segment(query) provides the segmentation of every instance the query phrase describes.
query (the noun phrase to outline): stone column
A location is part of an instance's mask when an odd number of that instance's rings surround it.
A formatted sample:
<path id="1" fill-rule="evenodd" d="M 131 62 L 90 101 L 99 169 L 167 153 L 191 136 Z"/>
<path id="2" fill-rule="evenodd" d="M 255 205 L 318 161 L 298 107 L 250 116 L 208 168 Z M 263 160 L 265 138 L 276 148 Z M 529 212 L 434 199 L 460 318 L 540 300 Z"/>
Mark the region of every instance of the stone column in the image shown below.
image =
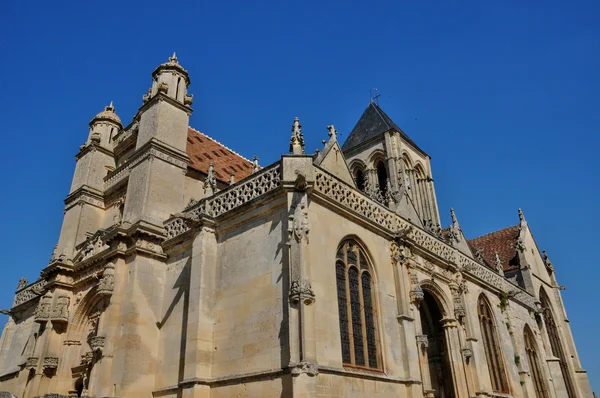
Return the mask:
<path id="1" fill-rule="evenodd" d="M 415 320 L 411 310 L 409 287 L 408 281 L 410 280 L 409 273 L 407 268 L 408 260 L 408 248 L 392 239 L 390 248 L 392 265 L 394 275 L 394 279 L 398 313 L 397 318 L 401 331 L 400 336 L 400 342 L 402 349 L 406 354 L 403 358 L 402 364 L 404 372 L 406 378 L 416 379 L 420 379 L 419 364 L 419 353 L 415 351 L 414 347 L 412 343 L 415 338 Z"/>
<path id="2" fill-rule="evenodd" d="M 308 253 L 310 241 L 309 209 L 310 203 L 309 197 L 314 181 L 312 157 L 296 155 L 292 157 L 283 157 L 282 162 L 283 185 L 287 192 L 288 209 L 286 245 L 288 249 L 289 302 L 290 361 L 289 366 L 292 377 L 293 397 L 316 397 L 316 376 L 318 372 L 316 349 L 314 294 L 311 285 L 311 270 Z"/>
<path id="3" fill-rule="evenodd" d="M 213 336 L 215 293 L 216 289 L 215 285 L 217 258 L 217 241 L 213 226 L 206 224 L 201 227 L 199 232 L 194 239 L 192 250 L 189 295 L 189 306 L 187 310 L 187 329 L 185 351 L 185 361 L 184 380 L 210 379 L 211 375 L 212 356 L 214 351 Z M 186 391 L 185 396 L 192 398 L 208 397 L 210 393 L 209 387 L 205 385 L 194 384 L 190 391 Z"/>
<path id="4" fill-rule="evenodd" d="M 423 335 L 420 315 L 415 318 L 415 330 L 416 334 L 415 339 L 418 357 L 418 364 L 420 368 L 421 378 L 422 382 L 423 396 L 427 398 L 434 398 L 435 391 L 432 387 L 428 355 L 428 336 Z M 418 305 L 415 305 L 418 314 Z"/>
<path id="5" fill-rule="evenodd" d="M 458 333 L 457 320 L 447 318 L 446 319 L 442 319 L 447 349 L 453 380 L 453 385 L 456 397 L 468 397 L 469 395 L 465 371 Z"/>

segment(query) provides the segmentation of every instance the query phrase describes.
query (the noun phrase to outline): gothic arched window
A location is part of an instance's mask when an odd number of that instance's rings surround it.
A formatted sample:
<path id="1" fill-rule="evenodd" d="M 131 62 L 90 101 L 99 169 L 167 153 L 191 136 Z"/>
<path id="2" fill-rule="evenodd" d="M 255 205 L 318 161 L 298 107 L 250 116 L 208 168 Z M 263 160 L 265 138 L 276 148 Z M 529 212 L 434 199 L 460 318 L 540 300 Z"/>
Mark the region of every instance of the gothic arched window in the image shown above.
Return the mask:
<path id="1" fill-rule="evenodd" d="M 357 187 L 360 191 L 364 192 L 365 188 L 365 179 L 363 171 L 361 169 L 357 169 L 355 173 L 355 180 Z"/>
<path id="2" fill-rule="evenodd" d="M 569 398 L 573 398 L 576 396 L 569 372 L 566 356 L 561 344 L 559 331 L 554 318 L 549 299 L 544 290 L 541 290 L 540 295 L 540 299 L 543 312 L 543 316 L 546 329 L 551 348 L 552 355 L 559 359 L 560 367 Z"/>
<path id="3" fill-rule="evenodd" d="M 543 375 L 537 350 L 537 345 L 533 334 L 530 328 L 526 325 L 524 332 L 524 343 L 531 376 L 533 381 L 535 392 L 537 398 L 548 398 L 548 396 L 543 379 Z"/>
<path id="4" fill-rule="evenodd" d="M 387 186 L 388 178 L 387 170 L 383 161 L 379 161 L 376 166 L 377 174 L 379 189 L 383 197 L 384 196 L 387 190 Z"/>
<path id="5" fill-rule="evenodd" d="M 491 307 L 482 294 L 478 301 L 478 314 L 484 348 L 493 390 L 496 392 L 508 393 L 508 386 L 505 375 L 501 350 L 495 328 Z"/>
<path id="6" fill-rule="evenodd" d="M 366 254 L 354 240 L 346 240 L 341 244 L 336 257 L 336 277 L 339 317 L 343 363 L 346 365 L 362 367 L 373 369 L 382 369 L 378 351 L 379 342 L 376 325 L 377 321 L 374 296 L 373 281 Z"/>

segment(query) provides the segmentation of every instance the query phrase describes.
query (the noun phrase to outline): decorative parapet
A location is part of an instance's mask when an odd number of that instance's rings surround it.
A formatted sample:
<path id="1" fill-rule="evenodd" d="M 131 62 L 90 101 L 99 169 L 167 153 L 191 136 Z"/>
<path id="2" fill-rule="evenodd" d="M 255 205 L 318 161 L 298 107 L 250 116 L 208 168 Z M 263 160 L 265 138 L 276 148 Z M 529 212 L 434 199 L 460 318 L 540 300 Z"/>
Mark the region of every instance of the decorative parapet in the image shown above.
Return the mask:
<path id="1" fill-rule="evenodd" d="M 17 291 L 13 304 L 13 307 L 15 307 L 40 296 L 39 292 L 43 290 L 43 289 L 47 283 L 47 281 L 43 279 L 39 279 L 33 283 L 28 286 Z"/>
<path id="2" fill-rule="evenodd" d="M 393 236 L 399 231 L 407 231 L 404 235 L 404 239 L 411 242 L 420 249 L 428 252 L 445 261 L 458 267 L 458 269 L 491 285 L 504 292 L 508 292 L 513 299 L 530 308 L 535 308 L 534 297 L 510 282 L 496 272 L 470 258 L 455 248 L 430 233 L 418 228 L 387 208 L 383 206 L 331 175 L 323 169 L 316 167 L 315 176 L 315 191 L 320 193 L 340 206 L 345 208 L 359 217 L 365 219 L 383 229 Z"/>
<path id="3" fill-rule="evenodd" d="M 230 211 L 274 190 L 280 186 L 281 178 L 281 171 L 279 162 L 271 166 L 251 175 L 245 179 L 207 198 L 206 198 L 187 208 L 181 213 L 166 221 L 165 228 L 167 239 L 172 239 L 192 229 L 194 224 L 203 216 L 207 216 L 216 218 Z"/>
<path id="4" fill-rule="evenodd" d="M 105 342 L 105 337 L 101 336 L 94 336 L 89 339 L 89 344 L 92 349 L 93 352 L 102 352 L 104 348 Z"/>

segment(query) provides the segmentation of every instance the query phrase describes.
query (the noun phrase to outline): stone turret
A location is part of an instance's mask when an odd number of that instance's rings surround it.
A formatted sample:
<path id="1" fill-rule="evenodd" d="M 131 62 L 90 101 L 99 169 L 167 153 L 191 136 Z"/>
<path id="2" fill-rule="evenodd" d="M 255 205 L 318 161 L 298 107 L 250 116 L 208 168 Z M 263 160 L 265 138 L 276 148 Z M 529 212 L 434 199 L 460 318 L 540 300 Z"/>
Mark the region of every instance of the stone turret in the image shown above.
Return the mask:
<path id="1" fill-rule="evenodd" d="M 110 150 L 112 149 L 112 139 L 123 126 L 119 117 L 116 113 L 112 100 L 109 105 L 105 107 L 104 111 L 97 114 L 90 122 L 90 130 L 88 139 L 86 145 L 92 142 Z"/>
<path id="2" fill-rule="evenodd" d="M 104 199 L 103 195 L 104 179 L 108 171 L 114 169 L 115 163 L 112 148 L 112 139 L 123 126 L 112 102 L 90 121 L 90 129 L 86 143 L 80 147 L 80 151 L 76 156 L 76 164 L 70 192 L 65 201 L 65 214 L 59 240 L 55 254 L 65 259 L 72 259 L 75 247 L 86 239 L 88 235 L 94 233 L 102 226 L 104 214 Z"/>

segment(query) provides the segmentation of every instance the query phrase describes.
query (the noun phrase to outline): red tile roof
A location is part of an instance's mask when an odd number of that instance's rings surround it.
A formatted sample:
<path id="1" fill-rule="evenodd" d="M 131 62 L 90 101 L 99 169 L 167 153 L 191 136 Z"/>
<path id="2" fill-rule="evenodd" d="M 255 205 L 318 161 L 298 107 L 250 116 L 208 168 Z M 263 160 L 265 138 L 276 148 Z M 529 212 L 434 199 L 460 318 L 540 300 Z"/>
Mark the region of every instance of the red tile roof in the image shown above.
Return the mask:
<path id="1" fill-rule="evenodd" d="M 476 249 L 480 249 L 483 257 L 492 267 L 496 263 L 495 254 L 497 252 L 500 258 L 504 271 L 512 270 L 518 268 L 518 258 L 515 246 L 519 235 L 520 225 L 515 225 L 468 241 L 470 245 Z"/>
<path id="2" fill-rule="evenodd" d="M 188 131 L 187 146 L 186 151 L 190 159 L 189 168 L 193 169 L 206 174 L 211 163 L 213 163 L 215 172 L 215 177 L 219 180 L 225 183 L 229 183 L 231 173 L 235 173 L 235 181 L 238 181 L 252 174 L 253 168 L 252 162 L 213 139 L 194 129 L 189 126 Z"/>

